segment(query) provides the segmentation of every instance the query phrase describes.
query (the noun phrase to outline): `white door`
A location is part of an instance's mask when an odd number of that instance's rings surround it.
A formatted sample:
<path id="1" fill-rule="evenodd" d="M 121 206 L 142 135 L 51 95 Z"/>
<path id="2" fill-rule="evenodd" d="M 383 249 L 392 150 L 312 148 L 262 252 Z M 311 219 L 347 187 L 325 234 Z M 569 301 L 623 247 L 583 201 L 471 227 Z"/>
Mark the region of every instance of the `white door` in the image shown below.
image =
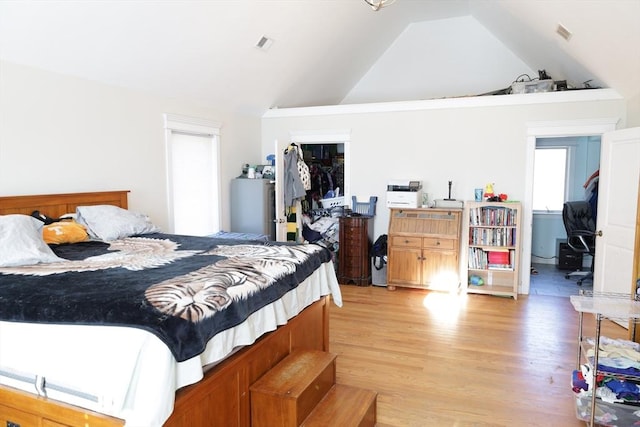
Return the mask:
<path id="1" fill-rule="evenodd" d="M 601 236 L 596 238 L 596 253 L 594 261 L 594 292 L 603 292 L 628 293 L 632 292 L 632 277 L 637 203 L 640 168 L 640 128 L 631 128 L 603 134 L 601 151 L 598 205 L 597 216 L 597 230 L 602 232 Z"/>
<path id="2" fill-rule="evenodd" d="M 283 159 L 284 151 L 290 143 L 286 141 L 275 140 L 275 168 L 276 172 L 275 177 L 275 218 L 274 220 L 276 224 L 276 241 L 287 241 L 287 224 L 286 209 L 284 205 L 283 170 Z"/>

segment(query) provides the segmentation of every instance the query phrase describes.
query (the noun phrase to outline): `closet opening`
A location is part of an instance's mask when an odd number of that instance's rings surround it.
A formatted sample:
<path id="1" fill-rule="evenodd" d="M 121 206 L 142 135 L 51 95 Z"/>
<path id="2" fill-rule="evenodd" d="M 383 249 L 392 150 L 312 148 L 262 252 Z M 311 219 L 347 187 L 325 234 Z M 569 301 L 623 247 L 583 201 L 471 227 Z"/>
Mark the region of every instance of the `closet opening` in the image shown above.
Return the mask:
<path id="1" fill-rule="evenodd" d="M 288 211 L 284 205 L 284 181 L 276 173 L 276 236 L 279 241 L 292 240 L 302 240 L 303 222 L 309 226 L 320 218 L 332 218 L 332 214 L 338 215 L 340 209 L 328 209 L 322 203 L 323 197 L 334 194 L 332 207 L 350 207 L 351 203 L 350 182 L 350 130 L 316 130 L 314 131 L 290 131 L 290 138 L 286 140 L 276 141 L 276 152 L 283 152 L 289 144 L 296 144 L 302 153 L 302 158 L 313 174 L 312 182 L 303 199 L 296 199 L 295 212 Z M 276 169 L 284 167 L 281 158 L 276 156 Z M 321 234 L 329 225 L 318 230 Z M 334 197 L 337 191 L 340 197 Z"/>
<path id="2" fill-rule="evenodd" d="M 330 203 L 341 206 L 349 204 L 344 196 L 345 192 L 345 148 L 344 143 L 306 143 L 300 144 L 303 154 L 303 158 L 309 169 L 311 177 L 311 187 L 302 203 L 302 211 L 304 213 L 321 208 L 327 208 L 328 200 L 333 199 Z"/>

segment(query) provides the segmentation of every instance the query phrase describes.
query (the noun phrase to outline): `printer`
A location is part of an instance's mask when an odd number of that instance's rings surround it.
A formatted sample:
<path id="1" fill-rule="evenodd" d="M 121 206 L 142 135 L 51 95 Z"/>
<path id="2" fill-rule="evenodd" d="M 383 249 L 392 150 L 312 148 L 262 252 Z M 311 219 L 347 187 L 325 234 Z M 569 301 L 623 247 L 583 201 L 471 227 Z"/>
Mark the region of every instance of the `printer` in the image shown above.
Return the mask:
<path id="1" fill-rule="evenodd" d="M 422 184 L 420 181 L 402 180 L 392 180 L 388 182 L 387 191 L 386 204 L 388 208 L 417 208 L 422 206 Z"/>

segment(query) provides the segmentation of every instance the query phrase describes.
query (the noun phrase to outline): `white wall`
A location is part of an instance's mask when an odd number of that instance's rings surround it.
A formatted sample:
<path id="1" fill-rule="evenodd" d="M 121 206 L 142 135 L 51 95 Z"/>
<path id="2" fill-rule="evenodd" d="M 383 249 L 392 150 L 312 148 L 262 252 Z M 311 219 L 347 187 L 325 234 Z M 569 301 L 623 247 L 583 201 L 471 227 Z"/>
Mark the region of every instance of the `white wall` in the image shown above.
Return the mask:
<path id="1" fill-rule="evenodd" d="M 341 104 L 388 101 L 397 101 L 421 99 L 433 99 L 445 97 L 478 95 L 506 88 L 524 72 L 532 78 L 538 78 L 537 70 L 533 70 L 519 58 L 472 16 L 464 16 L 455 18 L 418 22 L 409 25 L 345 97 Z"/>
<path id="2" fill-rule="evenodd" d="M 497 193 L 505 193 L 513 200 L 521 200 L 525 197 L 527 124 L 533 122 L 586 119 L 591 118 L 621 118 L 620 127 L 624 127 L 625 101 L 618 96 L 607 97 L 597 96 L 609 92 L 605 90 L 596 92 L 551 93 L 456 99 L 383 104 L 272 110 L 264 116 L 262 126 L 262 154 L 272 152 L 274 139 L 289 140 L 289 131 L 351 129 L 351 193 L 361 199 L 374 195 L 379 197 L 379 210 L 374 222 L 375 236 L 388 232 L 388 211 L 384 206 L 386 202 L 386 184 L 391 179 L 419 179 L 431 199 L 448 197 L 447 181 L 453 180 L 453 198 L 469 200 L 473 198 L 473 189 L 492 182 Z M 581 100 L 585 95 L 597 100 Z M 562 98 L 564 102 L 552 102 Z"/>
<path id="3" fill-rule="evenodd" d="M 627 123 L 628 127 L 640 127 L 640 94 L 637 94 L 636 96 L 628 100 L 627 107 Z"/>
<path id="4" fill-rule="evenodd" d="M 166 228 L 168 224 L 166 202 L 165 151 L 163 112 L 204 118 L 222 123 L 221 137 L 222 217 L 223 228 L 228 229 L 229 220 L 228 199 L 230 179 L 240 174 L 242 163 L 263 163 L 260 154 L 260 119 L 211 110 L 186 101 L 163 98 L 5 62 L 0 62 L 0 195 L 15 195 L 110 190 L 130 190 L 129 200 L 131 209 L 149 214 L 160 227 Z"/>

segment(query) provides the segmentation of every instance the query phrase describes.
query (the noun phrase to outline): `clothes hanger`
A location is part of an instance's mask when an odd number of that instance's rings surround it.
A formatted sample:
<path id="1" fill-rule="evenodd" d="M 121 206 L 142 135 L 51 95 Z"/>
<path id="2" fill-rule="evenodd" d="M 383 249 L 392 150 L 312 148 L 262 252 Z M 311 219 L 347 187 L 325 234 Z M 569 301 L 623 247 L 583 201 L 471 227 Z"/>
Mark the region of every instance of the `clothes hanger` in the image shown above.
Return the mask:
<path id="1" fill-rule="evenodd" d="M 291 149 L 295 149 L 297 152 L 297 148 L 298 148 L 296 144 L 292 142 L 292 144 L 291 142 L 287 148 L 285 148 L 285 154 L 288 154 Z"/>

